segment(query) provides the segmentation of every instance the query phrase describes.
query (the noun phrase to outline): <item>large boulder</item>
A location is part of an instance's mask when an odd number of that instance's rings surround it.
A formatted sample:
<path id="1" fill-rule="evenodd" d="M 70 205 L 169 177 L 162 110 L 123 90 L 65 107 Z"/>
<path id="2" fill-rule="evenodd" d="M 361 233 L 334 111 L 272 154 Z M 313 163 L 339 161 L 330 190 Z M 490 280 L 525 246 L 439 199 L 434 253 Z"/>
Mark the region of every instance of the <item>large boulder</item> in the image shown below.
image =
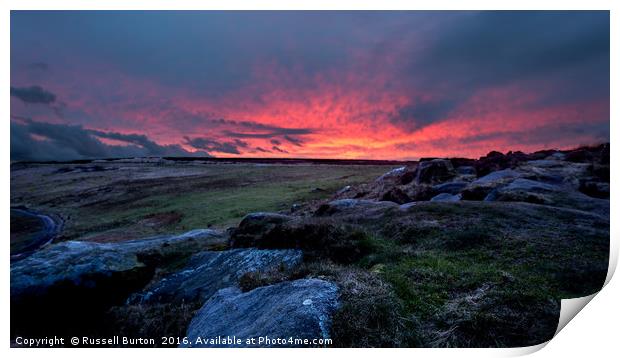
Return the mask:
<path id="1" fill-rule="evenodd" d="M 434 160 L 423 161 L 419 163 L 416 172 L 416 184 L 435 184 L 444 182 L 456 176 L 456 172 L 450 160 L 444 159 L 432 159 Z"/>
<path id="2" fill-rule="evenodd" d="M 378 202 L 365 200 L 343 199 L 322 206 L 321 214 L 311 217 L 301 217 L 276 225 L 269 230 L 253 237 L 251 241 L 245 240 L 239 240 L 235 238 L 236 233 L 232 234 L 231 245 L 235 248 L 246 248 L 250 247 L 262 249 L 298 249 L 303 251 L 305 258 L 309 259 L 328 258 L 337 263 L 349 264 L 358 260 L 366 254 L 369 248 L 367 234 L 363 231 L 352 228 L 343 218 L 348 217 L 363 217 L 367 222 L 376 213 L 378 221 L 383 215 L 386 209 L 391 208 L 397 209 L 398 205 L 392 202 Z M 336 220 L 331 217 L 336 215 L 340 218 Z"/>
<path id="3" fill-rule="evenodd" d="M 72 241 L 55 244 L 41 250 L 26 258 L 11 264 L 11 285 L 12 333 L 45 334 L 49 332 L 64 333 L 78 333 L 86 327 L 92 327 L 101 317 L 97 316 L 110 307 L 124 302 L 130 293 L 140 289 L 150 281 L 157 267 L 166 263 L 225 242 L 226 238 L 218 232 L 211 230 L 195 230 L 181 235 L 160 237 L 117 243 L 100 243 Z M 38 322 L 37 326 L 22 324 L 22 322 Z"/>
<path id="4" fill-rule="evenodd" d="M 552 202 L 544 193 L 560 192 L 564 189 L 558 186 L 528 179 L 519 178 L 504 186 L 498 188 L 489 193 L 484 200 L 487 201 L 518 201 L 535 203 L 540 204 L 548 204 Z"/>
<path id="5" fill-rule="evenodd" d="M 393 202 L 398 204 L 402 204 L 413 201 L 412 197 L 404 190 L 398 187 L 394 187 L 382 194 L 381 201 L 388 201 Z"/>
<path id="6" fill-rule="evenodd" d="M 301 279 L 258 288 L 245 293 L 233 287 L 220 290 L 207 301 L 192 320 L 186 334 L 189 340 L 180 347 L 267 347 L 282 346 L 287 347 L 321 345 L 313 339 L 328 339 L 331 325 L 331 316 L 338 307 L 338 287 L 333 283 L 317 279 Z M 273 340 L 280 339 L 286 343 L 258 341 L 260 337 L 267 337 Z M 240 344 L 226 340 L 216 340 L 220 337 L 233 337 L 240 340 Z M 251 338 L 255 338 L 255 345 L 250 342 Z M 301 340 L 289 342 L 289 338 Z"/>
<path id="7" fill-rule="evenodd" d="M 476 171 L 479 176 L 483 176 L 495 171 L 512 168 L 516 168 L 520 163 L 531 159 L 529 156 L 519 151 L 515 152 L 509 152 L 505 154 L 496 151 L 492 151 L 485 156 L 480 158 L 475 164 Z"/>
<path id="8" fill-rule="evenodd" d="M 17 298 L 28 295 L 45 295 L 47 291 L 57 286 L 71 286 L 87 288 L 96 288 L 98 279 L 107 280 L 117 274 L 133 272 L 140 272 L 151 268 L 167 257 L 187 255 L 208 248 L 215 243 L 220 243 L 226 239 L 218 232 L 208 229 L 191 231 L 182 235 L 161 237 L 116 243 L 101 243 L 72 241 L 57 243 L 37 252 L 26 259 L 11 264 L 11 298 Z"/>
<path id="9" fill-rule="evenodd" d="M 187 302 L 197 300 L 204 301 L 220 289 L 232 286 L 237 286 L 239 279 L 245 274 L 250 272 L 280 270 L 286 270 L 298 265 L 302 262 L 302 252 L 298 250 L 270 250 L 248 249 L 235 249 L 223 251 L 208 251 L 195 254 L 181 270 L 163 278 L 141 293 L 133 295 L 127 302 L 131 304 L 182 302 Z"/>
<path id="10" fill-rule="evenodd" d="M 349 213 L 356 213 L 364 211 L 372 211 L 377 209 L 381 209 L 398 206 L 395 203 L 387 201 L 377 201 L 357 199 L 342 199 L 340 200 L 336 200 L 322 205 L 317 211 L 316 215 L 330 215 L 338 213 L 344 214 Z"/>
<path id="11" fill-rule="evenodd" d="M 523 174 L 519 172 L 512 169 L 506 169 L 502 170 L 499 170 L 488 174 L 472 182 L 472 186 L 479 185 L 491 185 L 496 184 L 498 185 L 507 181 L 520 177 Z"/>
<path id="12" fill-rule="evenodd" d="M 275 227 L 289 221 L 293 220 L 293 217 L 276 213 L 262 212 L 258 212 L 254 213 L 250 213 L 243 218 L 237 228 L 233 232 L 231 239 L 231 247 L 250 247 L 254 241 L 263 236 Z"/>
<path id="13" fill-rule="evenodd" d="M 461 181 L 455 181 L 453 182 L 449 182 L 436 185 L 432 187 L 434 193 L 437 194 L 446 193 L 455 195 L 461 192 L 469 183 Z"/>

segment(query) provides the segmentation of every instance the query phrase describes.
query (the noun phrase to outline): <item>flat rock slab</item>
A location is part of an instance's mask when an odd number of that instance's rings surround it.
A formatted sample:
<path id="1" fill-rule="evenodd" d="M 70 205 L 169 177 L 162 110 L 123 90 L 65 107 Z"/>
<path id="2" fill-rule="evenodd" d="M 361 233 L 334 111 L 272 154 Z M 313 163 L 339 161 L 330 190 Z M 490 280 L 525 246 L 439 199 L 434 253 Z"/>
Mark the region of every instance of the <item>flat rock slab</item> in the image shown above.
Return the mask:
<path id="1" fill-rule="evenodd" d="M 523 174 L 511 169 L 503 169 L 505 170 L 500 170 L 492 172 L 474 181 L 471 185 L 486 185 L 490 184 L 520 177 Z"/>
<path id="2" fill-rule="evenodd" d="M 460 201 L 461 199 L 461 195 L 459 194 L 454 195 L 447 193 L 442 193 L 437 195 L 430 199 L 430 201 L 449 202 L 453 202 Z"/>
<path id="3" fill-rule="evenodd" d="M 303 254 L 301 250 L 263 250 L 251 248 L 253 249 L 237 249 L 222 251 L 208 251 L 194 255 L 182 270 L 166 277 L 153 285 L 145 292 L 133 295 L 127 302 L 132 303 L 155 303 L 191 301 L 198 299 L 203 302 L 220 289 L 237 285 L 239 278 L 244 274 L 249 272 L 288 269 L 298 265 L 302 262 Z"/>
<path id="4" fill-rule="evenodd" d="M 390 201 L 377 201 L 357 199 L 338 199 L 322 205 L 317 211 L 317 215 L 347 214 L 351 214 L 365 212 L 371 212 L 377 210 L 381 211 L 390 208 L 395 208 L 399 205 Z"/>
<path id="5" fill-rule="evenodd" d="M 187 332 L 188 342 L 180 347 L 274 347 L 309 346 L 302 343 L 281 345 L 274 342 L 265 342 L 259 344 L 259 337 L 268 337 L 272 339 L 308 339 L 308 340 L 329 338 L 332 314 L 338 307 L 338 287 L 333 283 L 317 279 L 302 279 L 262 287 L 243 293 L 237 288 L 228 288 L 220 290 L 207 301 L 192 320 Z M 241 340 L 241 344 L 218 343 L 218 337 L 234 337 Z M 251 344 L 246 340 L 256 338 L 256 344 Z"/>
<path id="6" fill-rule="evenodd" d="M 96 279 L 102 277 L 109 277 L 116 273 L 135 271 L 145 267 L 142 256 L 153 255 L 164 256 L 190 250 L 198 251 L 204 249 L 208 243 L 222 238 L 221 234 L 212 230 L 195 230 L 181 235 L 161 237 L 117 243 L 101 243 L 74 241 L 63 242 L 49 246 L 20 261 L 11 264 L 11 297 L 27 294 L 44 294 L 47 289 L 58 284 L 91 287 L 97 284 Z"/>
<path id="7" fill-rule="evenodd" d="M 446 193 L 455 195 L 461 192 L 469 183 L 461 181 L 454 181 L 436 185 L 432 187 L 434 193 L 439 194 Z"/>
<path id="8" fill-rule="evenodd" d="M 559 191 L 563 189 L 558 186 L 528 179 L 519 178 L 513 181 L 501 190 L 515 190 L 548 192 L 551 191 Z"/>

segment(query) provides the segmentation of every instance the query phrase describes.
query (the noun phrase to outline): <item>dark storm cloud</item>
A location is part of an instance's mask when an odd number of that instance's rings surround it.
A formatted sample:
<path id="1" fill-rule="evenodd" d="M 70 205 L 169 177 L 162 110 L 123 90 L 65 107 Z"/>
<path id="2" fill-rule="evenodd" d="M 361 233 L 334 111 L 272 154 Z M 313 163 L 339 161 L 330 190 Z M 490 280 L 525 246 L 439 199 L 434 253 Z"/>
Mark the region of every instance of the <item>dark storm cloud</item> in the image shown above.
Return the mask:
<path id="1" fill-rule="evenodd" d="M 260 125 L 261 126 L 256 128 L 255 127 L 256 131 L 241 132 L 237 131 L 223 131 L 228 136 L 234 138 L 265 138 L 282 137 L 286 139 L 292 135 L 306 135 L 315 133 L 316 131 L 312 129 L 306 128 L 288 128 L 272 126 Z"/>
<path id="2" fill-rule="evenodd" d="M 294 145 L 299 147 L 303 146 L 303 141 L 299 138 L 288 135 L 284 135 L 283 138 L 285 140 Z"/>
<path id="3" fill-rule="evenodd" d="M 551 90 L 536 100 L 532 106 L 547 106 L 609 97 L 609 13 L 605 11 L 582 11 L 578 12 L 554 11 L 484 11 L 480 12 L 462 12 L 434 34 L 430 34 L 422 51 L 416 53 L 405 68 L 411 85 L 421 91 L 431 93 L 437 98 L 435 102 L 428 103 L 412 100 L 411 104 L 391 120 L 396 123 L 401 123 L 404 129 L 416 129 L 422 124 L 429 124 L 444 119 L 449 112 L 462 104 L 478 91 L 514 83 L 521 83 L 524 91 L 536 90 L 540 83 L 552 86 Z"/>
<path id="4" fill-rule="evenodd" d="M 440 100 L 436 101 L 430 100 L 424 101 L 418 100 L 397 110 L 396 114 L 388 118 L 394 124 L 400 126 L 409 131 L 412 131 L 423 127 L 429 124 L 445 119 L 448 114 L 455 108 L 456 101 L 452 100 Z"/>
<path id="5" fill-rule="evenodd" d="M 258 152 L 265 153 L 271 153 L 271 151 L 269 150 L 267 150 L 261 147 L 255 147 L 255 149 L 254 150 Z"/>
<path id="6" fill-rule="evenodd" d="M 194 148 L 204 150 L 210 152 L 214 152 L 234 154 L 240 154 L 239 148 L 244 148 L 248 147 L 248 143 L 240 140 L 236 140 L 232 142 L 222 142 L 207 138 L 201 137 L 190 138 L 186 136 L 184 138 L 187 144 Z"/>
<path id="7" fill-rule="evenodd" d="M 10 95 L 17 98 L 26 103 L 39 104 L 49 104 L 53 103 L 56 99 L 56 95 L 46 90 L 39 86 L 24 87 L 23 88 L 10 86 Z"/>
<path id="8" fill-rule="evenodd" d="M 520 145 L 539 144 L 543 144 L 560 141 L 580 136 L 585 132 L 591 132 L 593 143 L 574 143 L 575 146 L 582 144 L 587 145 L 609 142 L 609 122 L 605 119 L 594 122 L 566 124 L 556 124 L 552 123 L 543 125 L 534 130 L 521 131 L 517 130 L 513 131 L 500 131 L 491 133 L 472 135 L 460 141 L 465 144 L 474 143 L 483 143 L 492 140 L 507 140 Z"/>
<path id="9" fill-rule="evenodd" d="M 317 121 L 316 128 L 325 128 L 347 140 L 347 124 L 367 124 L 366 137 L 396 126 L 408 133 L 445 120 L 485 120 L 487 114 L 504 118 L 513 127 L 529 124 L 530 116 L 510 117 L 512 102 L 502 97 L 496 108 L 480 110 L 466 106 L 473 98 L 484 108 L 495 107 L 488 94 L 500 94 L 524 100 L 517 103 L 523 113 L 570 111 L 583 103 L 584 112 L 600 113 L 609 103 L 609 11 L 345 11 L 233 12 L 211 11 L 54 11 L 15 11 L 11 13 L 11 95 L 27 104 L 46 103 L 54 109 L 59 103 L 54 94 L 32 84 L 53 88 L 58 97 L 76 106 L 56 113 L 68 122 L 108 128 L 133 128 L 135 113 L 152 121 L 150 128 L 167 128 L 180 144 L 184 135 L 216 130 L 218 144 L 235 143 L 219 149 L 241 151 L 234 140 L 265 139 L 264 148 L 316 144 L 328 137 L 311 128 L 287 128 L 290 119 Z M 209 119 L 230 115 L 246 118 L 270 118 L 270 125 L 245 120 Z M 151 144 L 138 137 L 125 139 L 134 146 L 147 149 Z M 42 106 L 26 106 L 24 112 L 36 118 Z M 324 95 L 328 98 L 325 109 L 313 105 Z M 583 135 L 595 134 L 596 128 L 588 129 L 586 118 Z M 369 104 L 369 111 L 355 111 Z M 408 104 L 400 98 L 410 94 Z"/>
<path id="10" fill-rule="evenodd" d="M 282 149 L 277 146 L 273 146 L 272 149 L 273 151 L 281 153 L 290 153 L 287 151 Z"/>
<path id="11" fill-rule="evenodd" d="M 610 72 L 596 66 L 609 62 L 609 13 L 604 11 L 577 12 L 557 11 L 482 11 L 484 12 L 465 13 L 440 31 L 431 41 L 426 50 L 411 63 L 415 68 L 425 70 L 418 73 L 428 82 L 439 84 L 446 81 L 451 85 L 458 85 L 460 90 L 468 90 L 485 86 L 505 83 L 533 76 L 554 74 L 560 72 L 568 74 L 575 70 L 588 72 L 599 80 L 605 80 Z"/>
<path id="12" fill-rule="evenodd" d="M 81 126 L 77 125 L 56 124 L 34 121 L 16 116 L 12 116 L 10 131 L 11 135 L 11 160 L 64 160 L 106 158 L 140 157 L 151 156 L 203 156 L 208 154 L 203 152 L 189 152 L 177 145 L 160 145 L 142 135 L 124 135 L 119 133 L 85 129 Z M 97 138 L 106 138 L 124 142 L 129 145 L 108 145 Z"/>

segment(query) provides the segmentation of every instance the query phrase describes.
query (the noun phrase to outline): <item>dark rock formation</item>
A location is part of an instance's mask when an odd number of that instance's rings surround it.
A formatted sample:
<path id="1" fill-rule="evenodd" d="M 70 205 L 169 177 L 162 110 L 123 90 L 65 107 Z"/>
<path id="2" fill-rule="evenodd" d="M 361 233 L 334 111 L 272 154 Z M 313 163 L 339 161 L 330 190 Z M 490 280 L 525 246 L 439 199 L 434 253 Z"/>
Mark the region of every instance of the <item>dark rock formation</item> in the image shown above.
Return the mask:
<path id="1" fill-rule="evenodd" d="M 144 292 L 133 295 L 127 303 L 133 304 L 178 302 L 178 303 L 196 300 L 204 301 L 220 289 L 237 285 L 240 277 L 248 272 L 278 270 L 287 270 L 301 263 L 302 259 L 302 252 L 298 250 L 269 250 L 247 249 L 236 249 L 223 251 L 207 251 L 193 255 L 188 264 L 179 271 L 163 278 L 151 286 Z"/>
<path id="2" fill-rule="evenodd" d="M 435 184 L 444 182 L 456 176 L 456 172 L 450 161 L 445 159 L 436 159 L 428 161 L 420 162 L 416 170 L 416 184 Z"/>
<path id="3" fill-rule="evenodd" d="M 461 200 L 461 195 L 459 194 L 455 195 L 448 193 L 441 193 L 430 199 L 430 201 L 435 201 L 452 202 Z"/>
<path id="4" fill-rule="evenodd" d="M 338 287 L 332 283 L 316 279 L 301 279 L 258 288 L 245 293 L 236 288 L 229 288 L 220 290 L 206 302 L 191 322 L 187 334 L 189 342 L 180 347 L 292 347 L 301 346 L 310 347 L 313 343 L 289 342 L 288 338 L 308 340 L 329 338 L 332 313 L 338 308 Z M 233 337 L 241 339 L 241 344 L 219 344 L 208 340 L 212 337 Z M 260 342 L 258 337 L 268 337 L 272 339 L 282 339 L 286 341 L 284 345 L 273 342 Z M 255 337 L 257 344 L 250 344 L 247 340 Z"/>
<path id="5" fill-rule="evenodd" d="M 255 241 L 257 237 L 260 237 L 278 225 L 294 219 L 290 216 L 274 213 L 268 213 L 258 212 L 246 215 L 242 220 L 239 225 L 234 231 L 231 237 L 231 247 L 249 247 Z"/>
<path id="6" fill-rule="evenodd" d="M 194 252 L 206 249 L 215 244 L 220 244 L 226 239 L 220 234 L 211 230 L 195 230 L 182 235 L 130 241 L 121 243 L 98 243 L 70 241 L 52 245 L 26 258 L 11 265 L 11 285 L 12 333 L 20 332 L 34 334 L 51 328 L 58 333 L 68 332 L 84 334 L 86 327 L 92 327 L 104 310 L 113 305 L 121 303 L 133 292 L 144 286 L 151 278 L 156 267 L 163 262 L 189 255 Z M 30 323 L 39 322 L 36 326 Z"/>

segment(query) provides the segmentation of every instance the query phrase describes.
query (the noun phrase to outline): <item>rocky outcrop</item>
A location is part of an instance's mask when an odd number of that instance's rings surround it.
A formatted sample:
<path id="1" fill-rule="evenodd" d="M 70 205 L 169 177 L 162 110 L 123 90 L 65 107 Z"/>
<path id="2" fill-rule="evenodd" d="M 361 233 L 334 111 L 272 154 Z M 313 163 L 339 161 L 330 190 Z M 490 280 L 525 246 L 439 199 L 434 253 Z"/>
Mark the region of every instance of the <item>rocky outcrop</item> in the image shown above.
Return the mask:
<path id="1" fill-rule="evenodd" d="M 65 286 L 88 287 L 96 286 L 98 278 L 104 279 L 109 278 L 118 273 L 145 271 L 167 256 L 177 256 L 203 250 L 216 243 L 220 243 L 225 238 L 219 233 L 212 230 L 195 230 L 181 235 L 129 241 L 121 243 L 100 243 L 73 241 L 59 243 L 42 250 L 23 260 L 11 265 L 11 297 L 33 294 L 38 295 L 43 295 L 52 287 L 61 285 Z"/>
<path id="2" fill-rule="evenodd" d="M 461 200 L 461 196 L 460 194 L 452 195 L 454 194 L 445 193 L 441 193 L 430 199 L 430 201 L 431 201 L 452 202 Z"/>
<path id="3" fill-rule="evenodd" d="M 469 184 L 468 182 L 460 181 L 455 181 L 453 182 L 449 182 L 436 185 L 432 187 L 433 192 L 437 194 L 446 193 L 455 195 L 459 193 Z"/>
<path id="4" fill-rule="evenodd" d="M 312 343 L 312 339 L 322 339 L 329 338 L 332 314 L 338 307 L 338 289 L 335 284 L 317 279 L 301 279 L 258 288 L 243 294 L 238 288 L 228 288 L 220 290 L 207 301 L 192 320 L 187 332 L 188 342 L 181 345 L 181 347 L 289 347 L 318 345 L 320 343 Z M 240 344 L 232 344 L 227 341 L 222 344 L 211 340 L 219 337 L 234 337 L 241 340 Z M 285 345 L 272 342 L 259 341 L 260 337 L 285 340 Z M 247 340 L 255 338 L 255 345 Z M 301 340 L 289 342 L 289 338 Z M 304 344 L 303 340 L 310 342 Z"/>
<path id="5" fill-rule="evenodd" d="M 340 214 L 354 213 L 360 211 L 364 211 L 366 212 L 376 210 L 381 210 L 392 207 L 397 207 L 398 205 L 390 201 L 378 201 L 355 199 L 342 199 L 329 202 L 322 205 L 317 211 L 316 215 L 332 215 L 337 213 Z"/>
<path id="6" fill-rule="evenodd" d="M 231 247 L 236 248 L 285 249 L 298 249 L 303 251 L 304 257 L 311 260 L 317 258 L 328 258 L 337 263 L 348 264 L 362 257 L 368 247 L 367 243 L 368 238 L 365 232 L 353 229 L 341 221 L 322 220 L 323 217 L 355 217 L 363 212 L 365 220 L 370 221 L 373 212 L 377 214 L 377 220 L 382 217 L 386 209 L 397 209 L 398 205 L 391 202 L 378 202 L 366 200 L 344 199 L 324 204 L 311 218 L 300 217 L 281 223 L 267 230 L 256 234 L 249 239 L 244 233 L 248 231 L 241 223 L 238 231 L 242 233 L 241 239 L 237 239 L 237 230 L 231 234 Z"/>
<path id="7" fill-rule="evenodd" d="M 420 162 L 416 170 L 416 178 L 415 180 L 417 184 L 435 184 L 444 182 L 456 176 L 456 172 L 451 162 L 446 159 L 436 159 L 432 160 Z"/>
<path id="8" fill-rule="evenodd" d="M 262 236 L 278 225 L 293 220 L 293 217 L 285 215 L 274 213 L 257 212 L 246 215 L 235 230 L 231 238 L 231 247 L 249 247 L 257 238 Z"/>
<path id="9" fill-rule="evenodd" d="M 220 289 L 237 285 L 240 277 L 248 272 L 279 270 L 287 270 L 300 264 L 302 260 L 302 252 L 298 250 L 270 250 L 248 249 L 234 249 L 223 251 L 207 251 L 193 255 L 188 264 L 179 271 L 163 278 L 152 285 L 148 289 L 141 293 L 133 295 L 127 302 L 131 304 L 160 303 L 176 302 L 178 303 L 196 300 L 204 301 Z"/>
<path id="10" fill-rule="evenodd" d="M 142 288 L 152 277 L 156 268 L 165 262 L 187 256 L 195 252 L 207 249 L 213 245 L 221 245 L 227 238 L 214 230 L 195 230 L 178 236 L 170 236 L 116 243 L 100 243 L 72 241 L 55 244 L 41 250 L 26 258 L 11 265 L 11 287 L 12 327 L 17 332 L 35 333 L 50 326 L 56 326 L 55 331 L 80 333 L 80 329 L 92 323 L 96 316 L 112 305 L 120 304 L 133 292 Z M 33 322 L 33 318 L 38 322 L 37 326 L 23 326 L 21 322 Z"/>

